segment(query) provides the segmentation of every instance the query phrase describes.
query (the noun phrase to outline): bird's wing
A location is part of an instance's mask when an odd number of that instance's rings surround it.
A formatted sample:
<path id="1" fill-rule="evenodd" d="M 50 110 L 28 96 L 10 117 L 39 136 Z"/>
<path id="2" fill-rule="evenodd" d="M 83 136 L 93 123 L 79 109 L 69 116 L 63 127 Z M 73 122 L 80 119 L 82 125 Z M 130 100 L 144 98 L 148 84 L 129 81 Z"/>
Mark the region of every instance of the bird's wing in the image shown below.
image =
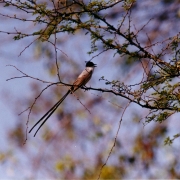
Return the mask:
<path id="1" fill-rule="evenodd" d="M 71 91 L 73 91 L 73 92 L 77 90 L 79 88 L 87 83 L 90 79 L 92 75 L 92 71 L 88 71 L 85 69 L 78 77 L 73 84 L 73 88 L 72 86 Z"/>

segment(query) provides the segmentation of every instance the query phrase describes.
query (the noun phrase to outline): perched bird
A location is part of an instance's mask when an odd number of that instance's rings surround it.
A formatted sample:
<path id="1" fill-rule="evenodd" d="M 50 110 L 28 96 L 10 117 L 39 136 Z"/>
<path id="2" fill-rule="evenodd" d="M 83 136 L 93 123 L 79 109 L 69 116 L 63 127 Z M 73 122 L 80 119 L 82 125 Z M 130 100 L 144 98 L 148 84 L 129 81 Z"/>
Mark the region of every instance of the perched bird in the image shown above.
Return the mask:
<path id="1" fill-rule="evenodd" d="M 69 94 L 74 92 L 78 89 L 83 86 L 91 79 L 94 69 L 96 66 L 97 65 L 90 61 L 88 61 L 85 68 L 75 81 L 73 84 L 73 85 L 61 99 L 46 113 L 44 115 L 41 119 L 39 119 L 35 125 L 30 129 L 29 133 L 31 133 L 31 132 L 36 126 L 37 125 L 42 121 L 41 125 L 39 127 L 36 131 L 34 135 L 34 138 L 39 130 L 48 119 L 54 112 L 59 106 L 63 101 Z"/>

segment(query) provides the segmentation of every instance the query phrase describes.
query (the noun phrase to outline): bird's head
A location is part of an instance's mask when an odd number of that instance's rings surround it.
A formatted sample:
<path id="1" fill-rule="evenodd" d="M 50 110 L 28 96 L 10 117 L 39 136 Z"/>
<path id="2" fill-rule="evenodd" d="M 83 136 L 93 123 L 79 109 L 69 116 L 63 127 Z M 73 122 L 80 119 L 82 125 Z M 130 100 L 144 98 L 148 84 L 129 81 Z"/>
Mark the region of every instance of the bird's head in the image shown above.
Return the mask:
<path id="1" fill-rule="evenodd" d="M 96 64 L 92 63 L 94 62 L 88 61 L 86 63 L 86 67 L 96 67 Z"/>

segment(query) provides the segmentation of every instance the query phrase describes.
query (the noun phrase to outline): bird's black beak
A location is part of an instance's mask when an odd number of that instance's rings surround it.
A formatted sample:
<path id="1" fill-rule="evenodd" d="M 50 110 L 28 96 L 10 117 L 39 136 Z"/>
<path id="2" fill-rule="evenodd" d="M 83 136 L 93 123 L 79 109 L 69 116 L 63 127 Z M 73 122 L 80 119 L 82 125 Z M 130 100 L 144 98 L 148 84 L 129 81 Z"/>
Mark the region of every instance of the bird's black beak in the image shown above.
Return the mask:
<path id="1" fill-rule="evenodd" d="M 94 64 L 94 67 L 97 67 L 97 64 Z"/>

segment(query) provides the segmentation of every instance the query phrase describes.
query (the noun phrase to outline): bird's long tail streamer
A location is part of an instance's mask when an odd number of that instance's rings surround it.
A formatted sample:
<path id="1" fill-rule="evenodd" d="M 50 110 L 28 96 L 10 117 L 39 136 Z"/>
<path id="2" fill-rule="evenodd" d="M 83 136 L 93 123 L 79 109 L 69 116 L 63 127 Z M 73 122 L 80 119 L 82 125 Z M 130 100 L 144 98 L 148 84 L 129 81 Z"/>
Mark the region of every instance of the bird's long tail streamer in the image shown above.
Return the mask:
<path id="1" fill-rule="evenodd" d="M 45 114 L 44 115 L 41 119 L 38 120 L 34 126 L 30 129 L 29 133 L 31 133 L 31 132 L 36 126 L 38 124 L 43 120 L 44 120 L 36 131 L 34 135 L 34 137 L 35 137 L 40 128 L 41 128 L 48 119 L 59 106 L 71 91 L 70 89 L 55 105 Z"/>

